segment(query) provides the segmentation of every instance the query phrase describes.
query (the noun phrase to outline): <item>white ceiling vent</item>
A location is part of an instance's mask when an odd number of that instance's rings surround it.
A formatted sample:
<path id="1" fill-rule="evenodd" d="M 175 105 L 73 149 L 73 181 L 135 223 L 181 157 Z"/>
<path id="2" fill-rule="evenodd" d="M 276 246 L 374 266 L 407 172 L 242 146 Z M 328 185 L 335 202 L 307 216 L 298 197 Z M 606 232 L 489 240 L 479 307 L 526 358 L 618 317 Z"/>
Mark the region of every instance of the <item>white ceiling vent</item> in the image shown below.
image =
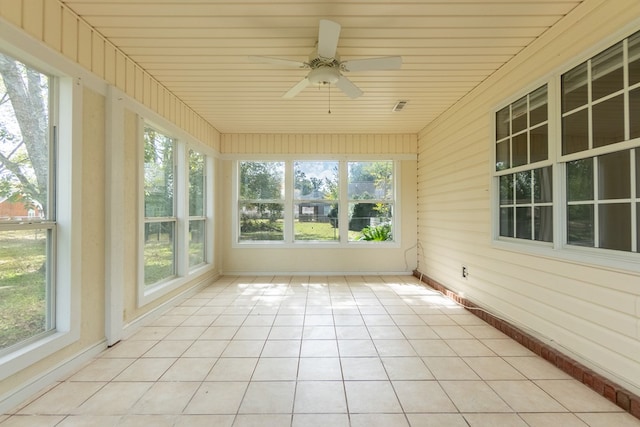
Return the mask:
<path id="1" fill-rule="evenodd" d="M 397 112 L 402 111 L 405 107 L 408 102 L 409 101 L 403 100 L 399 100 L 394 106 L 392 110 L 392 111 Z"/>

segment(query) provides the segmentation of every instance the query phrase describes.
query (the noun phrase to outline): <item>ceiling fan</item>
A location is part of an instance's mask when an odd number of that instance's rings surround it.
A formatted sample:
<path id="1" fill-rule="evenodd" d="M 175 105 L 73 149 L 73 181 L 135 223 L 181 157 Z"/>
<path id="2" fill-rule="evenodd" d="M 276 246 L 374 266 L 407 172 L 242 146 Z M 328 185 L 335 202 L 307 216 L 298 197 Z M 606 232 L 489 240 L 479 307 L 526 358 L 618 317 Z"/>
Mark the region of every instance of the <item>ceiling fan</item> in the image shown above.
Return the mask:
<path id="1" fill-rule="evenodd" d="M 315 50 L 311 52 L 307 62 L 260 56 L 250 56 L 249 59 L 254 62 L 274 64 L 297 68 L 309 69 L 311 70 L 304 79 L 295 85 L 284 94 L 282 98 L 293 98 L 309 85 L 321 86 L 333 84 L 341 90 L 349 97 L 354 99 L 364 94 L 358 87 L 342 74 L 343 72 L 358 71 L 388 70 L 399 69 L 402 64 L 402 58 L 398 56 L 392 56 L 375 58 L 341 61 L 337 51 L 337 47 L 341 29 L 340 24 L 329 20 L 322 19 L 319 23 L 318 43 Z"/>

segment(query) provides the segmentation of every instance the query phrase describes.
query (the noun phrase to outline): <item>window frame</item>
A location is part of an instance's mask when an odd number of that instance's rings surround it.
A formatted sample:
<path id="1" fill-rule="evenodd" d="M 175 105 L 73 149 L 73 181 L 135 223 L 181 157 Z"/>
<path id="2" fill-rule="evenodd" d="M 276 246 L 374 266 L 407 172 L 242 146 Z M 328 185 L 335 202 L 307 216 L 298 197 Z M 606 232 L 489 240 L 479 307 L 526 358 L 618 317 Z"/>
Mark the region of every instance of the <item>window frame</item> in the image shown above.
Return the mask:
<path id="1" fill-rule="evenodd" d="M 192 150 L 204 155 L 205 179 L 204 177 L 205 193 L 214 187 L 214 162 L 215 152 L 202 144 L 185 132 L 142 107 L 131 104 L 132 109 L 138 114 L 138 175 L 139 179 L 138 192 L 138 267 L 137 306 L 142 307 L 165 295 L 207 272 L 214 266 L 214 245 L 209 244 L 205 246 L 204 262 L 193 266 L 189 266 L 189 151 Z M 145 285 L 144 274 L 144 225 L 146 221 L 144 207 L 144 126 L 157 130 L 174 141 L 174 215 L 171 219 L 175 218 L 174 243 L 175 275 L 149 285 Z M 211 197 L 205 197 L 203 205 L 203 216 L 199 217 L 205 219 L 205 242 L 214 242 L 213 211 L 213 200 L 216 195 L 212 192 Z"/>
<path id="2" fill-rule="evenodd" d="M 520 91 L 491 110 L 490 116 L 492 133 L 490 140 L 492 145 L 491 172 L 491 204 L 492 222 L 491 243 L 495 248 L 545 257 L 558 258 L 577 263 L 602 266 L 624 270 L 640 272 L 640 242 L 636 242 L 638 252 L 628 251 L 574 245 L 567 242 L 568 238 L 567 212 L 568 214 L 567 164 L 575 160 L 598 157 L 603 155 L 635 149 L 636 156 L 640 155 L 640 138 L 629 139 L 629 105 L 628 100 L 630 88 L 640 89 L 640 82 L 629 85 L 626 69 L 628 65 L 627 48 L 624 49 L 624 74 L 623 89 L 611 93 L 599 98 L 595 104 L 608 100 L 622 93 L 624 98 L 625 140 L 593 148 L 591 144 L 591 131 L 589 130 L 589 148 L 585 150 L 563 154 L 562 139 L 562 119 L 565 114 L 562 110 L 562 76 L 581 64 L 591 60 L 623 40 L 626 48 L 628 38 L 639 32 L 637 24 L 599 43 L 580 56 L 562 66 Z M 521 239 L 501 237 L 499 229 L 499 191 L 498 174 L 495 167 L 496 153 L 496 115 L 501 109 L 545 83 L 548 84 L 549 120 L 549 161 L 553 167 L 553 196 L 554 206 L 553 220 L 554 226 L 553 241 L 549 244 Z M 630 203 L 640 210 L 640 189 L 636 189 L 635 198 L 631 197 Z M 637 211 L 631 210 L 631 238 L 640 240 L 634 232 L 633 224 Z M 591 128 L 591 107 L 594 103 L 589 92 L 589 100 L 587 108 L 589 112 L 589 129 Z M 631 169 L 630 181 L 634 182 L 634 159 L 632 154 L 630 159 Z M 577 107 L 569 111 L 576 111 L 584 107 Z M 599 204 L 595 201 L 596 210 Z M 597 233 L 597 225 L 593 233 Z"/>
<path id="3" fill-rule="evenodd" d="M 401 159 L 394 155 L 346 156 L 316 155 L 263 155 L 261 156 L 234 156 L 232 160 L 232 186 L 231 220 L 232 224 L 231 239 L 233 248 L 309 248 L 327 249 L 364 247 L 369 248 L 401 248 Z M 393 199 L 387 201 L 393 205 L 392 227 L 393 235 L 393 241 L 348 241 L 348 226 L 339 228 L 339 239 L 335 241 L 301 240 L 296 240 L 294 234 L 294 203 L 298 199 L 294 199 L 294 163 L 299 162 L 338 162 L 339 172 L 339 197 L 337 201 L 339 206 L 349 206 L 347 190 L 347 162 L 364 162 L 391 161 L 393 165 Z M 240 231 L 240 222 L 238 206 L 240 201 L 239 194 L 240 163 L 245 161 L 264 162 L 285 162 L 284 217 L 284 239 L 280 241 L 273 240 L 257 241 L 239 241 Z M 348 209 L 340 209 L 338 216 L 339 224 L 349 224 Z"/>
<path id="4" fill-rule="evenodd" d="M 0 42 L 3 52 L 43 73 L 50 76 L 50 127 L 57 129 L 51 135 L 55 140 L 55 159 L 56 165 L 53 178 L 54 184 L 50 192 L 55 192 L 55 225 L 51 224 L 55 242 L 51 246 L 51 274 L 55 281 L 54 323 L 55 327 L 52 331 L 27 342 L 0 356 L 0 381 L 63 349 L 80 339 L 80 313 L 81 263 L 77 261 L 82 258 L 81 240 L 82 216 L 81 196 L 82 190 L 82 87 L 73 75 L 87 76 L 86 83 L 103 93 L 95 78 L 59 58 L 41 45 L 5 26 L 0 26 Z"/>

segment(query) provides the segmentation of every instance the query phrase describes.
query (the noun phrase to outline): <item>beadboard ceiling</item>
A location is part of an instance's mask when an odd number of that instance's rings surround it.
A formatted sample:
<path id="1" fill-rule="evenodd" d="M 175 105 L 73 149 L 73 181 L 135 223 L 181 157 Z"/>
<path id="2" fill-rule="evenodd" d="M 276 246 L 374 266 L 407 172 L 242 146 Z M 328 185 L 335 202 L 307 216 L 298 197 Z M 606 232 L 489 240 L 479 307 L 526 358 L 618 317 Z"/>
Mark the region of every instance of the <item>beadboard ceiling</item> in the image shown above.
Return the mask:
<path id="1" fill-rule="evenodd" d="M 446 110 L 580 4 L 581 0 L 416 0 L 391 1 L 335 0 L 327 1 L 269 0 L 62 0 L 68 7 L 223 133 L 416 133 Z M 306 76 L 309 70 L 254 63 L 247 57 L 256 55 L 306 61 L 317 42 L 319 19 L 329 19 L 343 26 L 337 47 L 342 60 L 399 55 L 404 59 L 400 70 L 351 72 L 344 74 L 365 93 L 352 100 L 334 87 L 308 87 L 293 99 L 283 99 L 281 95 Z M 401 112 L 393 112 L 392 108 L 400 100 L 409 101 Z"/>

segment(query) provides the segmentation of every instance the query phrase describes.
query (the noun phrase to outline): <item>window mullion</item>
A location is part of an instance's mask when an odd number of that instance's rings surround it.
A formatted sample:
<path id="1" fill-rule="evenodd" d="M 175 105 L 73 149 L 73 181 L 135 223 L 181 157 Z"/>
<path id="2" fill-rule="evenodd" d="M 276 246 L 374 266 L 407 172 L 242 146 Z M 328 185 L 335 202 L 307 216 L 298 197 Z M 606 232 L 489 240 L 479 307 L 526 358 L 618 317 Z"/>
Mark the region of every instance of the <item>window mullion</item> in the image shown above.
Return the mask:
<path id="1" fill-rule="evenodd" d="M 294 242 L 294 217 L 293 213 L 294 205 L 293 199 L 294 193 L 293 188 L 295 179 L 293 177 L 294 173 L 293 162 L 290 160 L 285 162 L 284 187 L 284 202 L 284 213 L 283 217 L 284 225 L 284 242 L 289 243 Z"/>

